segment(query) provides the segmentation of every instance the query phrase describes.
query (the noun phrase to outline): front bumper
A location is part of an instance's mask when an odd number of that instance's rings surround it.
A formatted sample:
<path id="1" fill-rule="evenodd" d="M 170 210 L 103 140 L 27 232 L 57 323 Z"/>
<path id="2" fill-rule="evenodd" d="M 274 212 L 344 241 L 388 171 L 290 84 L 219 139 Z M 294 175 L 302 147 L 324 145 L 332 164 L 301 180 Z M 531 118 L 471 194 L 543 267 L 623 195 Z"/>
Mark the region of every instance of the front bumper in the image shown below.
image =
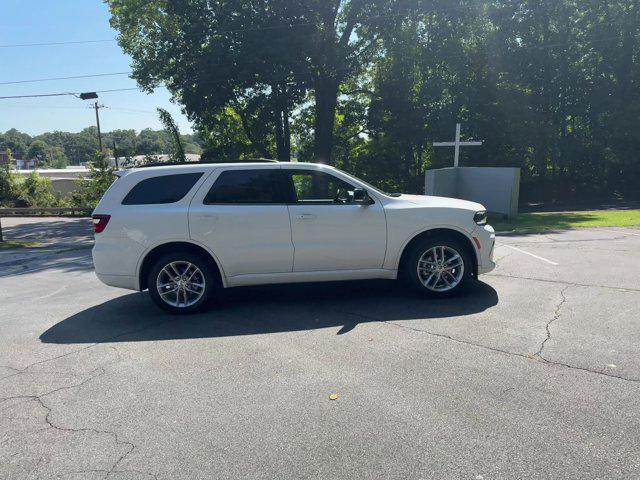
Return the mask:
<path id="1" fill-rule="evenodd" d="M 495 237 L 495 230 L 489 225 L 484 225 L 482 226 L 478 226 L 473 233 L 473 236 L 476 241 L 476 251 L 478 258 L 478 274 L 485 274 L 493 270 L 496 266 L 494 259 Z"/>

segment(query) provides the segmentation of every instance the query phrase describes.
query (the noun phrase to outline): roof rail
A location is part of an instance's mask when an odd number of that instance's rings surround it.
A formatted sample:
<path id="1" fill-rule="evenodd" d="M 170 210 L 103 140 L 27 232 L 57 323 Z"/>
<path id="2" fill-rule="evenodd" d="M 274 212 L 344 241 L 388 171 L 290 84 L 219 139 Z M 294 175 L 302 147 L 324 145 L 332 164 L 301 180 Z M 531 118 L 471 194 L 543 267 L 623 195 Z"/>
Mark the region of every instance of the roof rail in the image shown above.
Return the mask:
<path id="1" fill-rule="evenodd" d="M 225 161 L 215 160 L 211 160 L 192 162 L 156 162 L 133 166 L 128 168 L 143 168 L 163 166 L 171 166 L 194 165 L 206 165 L 210 164 L 231 163 L 278 163 L 278 160 L 261 158 L 254 159 L 243 159 L 229 162 Z"/>

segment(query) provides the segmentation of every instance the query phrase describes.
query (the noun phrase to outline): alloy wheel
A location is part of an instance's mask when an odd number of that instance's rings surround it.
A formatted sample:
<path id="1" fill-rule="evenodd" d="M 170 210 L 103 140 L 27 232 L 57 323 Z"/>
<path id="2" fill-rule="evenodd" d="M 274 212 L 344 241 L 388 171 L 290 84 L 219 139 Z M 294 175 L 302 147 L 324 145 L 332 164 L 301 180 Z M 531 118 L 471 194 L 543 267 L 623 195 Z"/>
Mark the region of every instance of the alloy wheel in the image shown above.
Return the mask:
<path id="1" fill-rule="evenodd" d="M 197 303 L 204 295 L 206 288 L 206 283 L 204 273 L 194 264 L 187 261 L 173 261 L 162 268 L 157 276 L 156 283 L 157 291 L 161 299 L 167 304 L 173 307 L 180 308 L 184 308 L 189 307 Z"/>
<path id="2" fill-rule="evenodd" d="M 440 293 L 449 291 L 455 288 L 462 280 L 464 273 L 464 262 L 462 256 L 454 249 L 445 245 L 431 247 L 425 251 L 418 261 L 417 269 L 418 277 L 423 286 L 432 291 Z"/>

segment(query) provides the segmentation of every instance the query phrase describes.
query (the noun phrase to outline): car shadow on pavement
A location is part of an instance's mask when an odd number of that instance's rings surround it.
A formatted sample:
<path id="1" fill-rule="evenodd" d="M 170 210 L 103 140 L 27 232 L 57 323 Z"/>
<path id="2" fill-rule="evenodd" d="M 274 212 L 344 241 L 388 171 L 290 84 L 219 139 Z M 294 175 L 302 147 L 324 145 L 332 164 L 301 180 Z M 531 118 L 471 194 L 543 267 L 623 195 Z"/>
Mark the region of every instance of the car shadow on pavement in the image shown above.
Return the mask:
<path id="1" fill-rule="evenodd" d="M 496 290 L 483 282 L 474 282 L 467 291 L 458 296 L 446 299 L 427 299 L 406 290 L 401 283 L 390 281 L 362 281 L 357 282 L 281 285 L 236 288 L 225 291 L 220 299 L 204 312 L 187 316 L 169 315 L 154 306 L 146 293 L 127 294 L 79 312 L 52 326 L 39 337 L 43 343 L 66 344 L 114 342 L 129 342 L 236 336 L 310 330 L 339 327 L 337 334 L 348 333 L 362 323 L 419 319 L 452 318 L 466 316 L 482 312 L 496 305 L 499 299 Z"/>

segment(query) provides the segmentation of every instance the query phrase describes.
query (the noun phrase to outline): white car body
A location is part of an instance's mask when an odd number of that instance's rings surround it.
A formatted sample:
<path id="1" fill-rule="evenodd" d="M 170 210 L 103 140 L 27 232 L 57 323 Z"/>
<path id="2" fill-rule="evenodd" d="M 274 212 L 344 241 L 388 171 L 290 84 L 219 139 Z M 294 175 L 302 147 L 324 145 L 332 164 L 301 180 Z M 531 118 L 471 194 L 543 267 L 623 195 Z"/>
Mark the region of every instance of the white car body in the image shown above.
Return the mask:
<path id="1" fill-rule="evenodd" d="M 98 278 L 107 285 L 135 290 L 145 289 L 144 262 L 155 249 L 168 245 L 190 244 L 206 252 L 216 264 L 224 287 L 278 283 L 397 278 L 402 253 L 413 239 L 425 232 L 440 229 L 455 232 L 464 237 L 473 251 L 475 276 L 491 271 L 495 266 L 492 257 L 495 235 L 491 226 L 475 224 L 474 215 L 485 208 L 480 204 L 451 198 L 412 195 L 390 196 L 351 176 L 327 165 L 302 163 L 259 163 L 192 164 L 139 168 L 122 172 L 95 209 L 95 214 L 111 216 L 104 231 L 96 233 L 93 260 Z M 352 204 L 330 205 L 269 204 L 265 205 L 244 204 L 207 205 L 202 200 L 222 172 L 242 169 L 293 169 L 325 172 L 367 192 L 373 201 L 372 205 Z M 122 205 L 123 199 L 136 184 L 148 178 L 202 171 L 201 176 L 181 200 L 168 204 Z"/>

